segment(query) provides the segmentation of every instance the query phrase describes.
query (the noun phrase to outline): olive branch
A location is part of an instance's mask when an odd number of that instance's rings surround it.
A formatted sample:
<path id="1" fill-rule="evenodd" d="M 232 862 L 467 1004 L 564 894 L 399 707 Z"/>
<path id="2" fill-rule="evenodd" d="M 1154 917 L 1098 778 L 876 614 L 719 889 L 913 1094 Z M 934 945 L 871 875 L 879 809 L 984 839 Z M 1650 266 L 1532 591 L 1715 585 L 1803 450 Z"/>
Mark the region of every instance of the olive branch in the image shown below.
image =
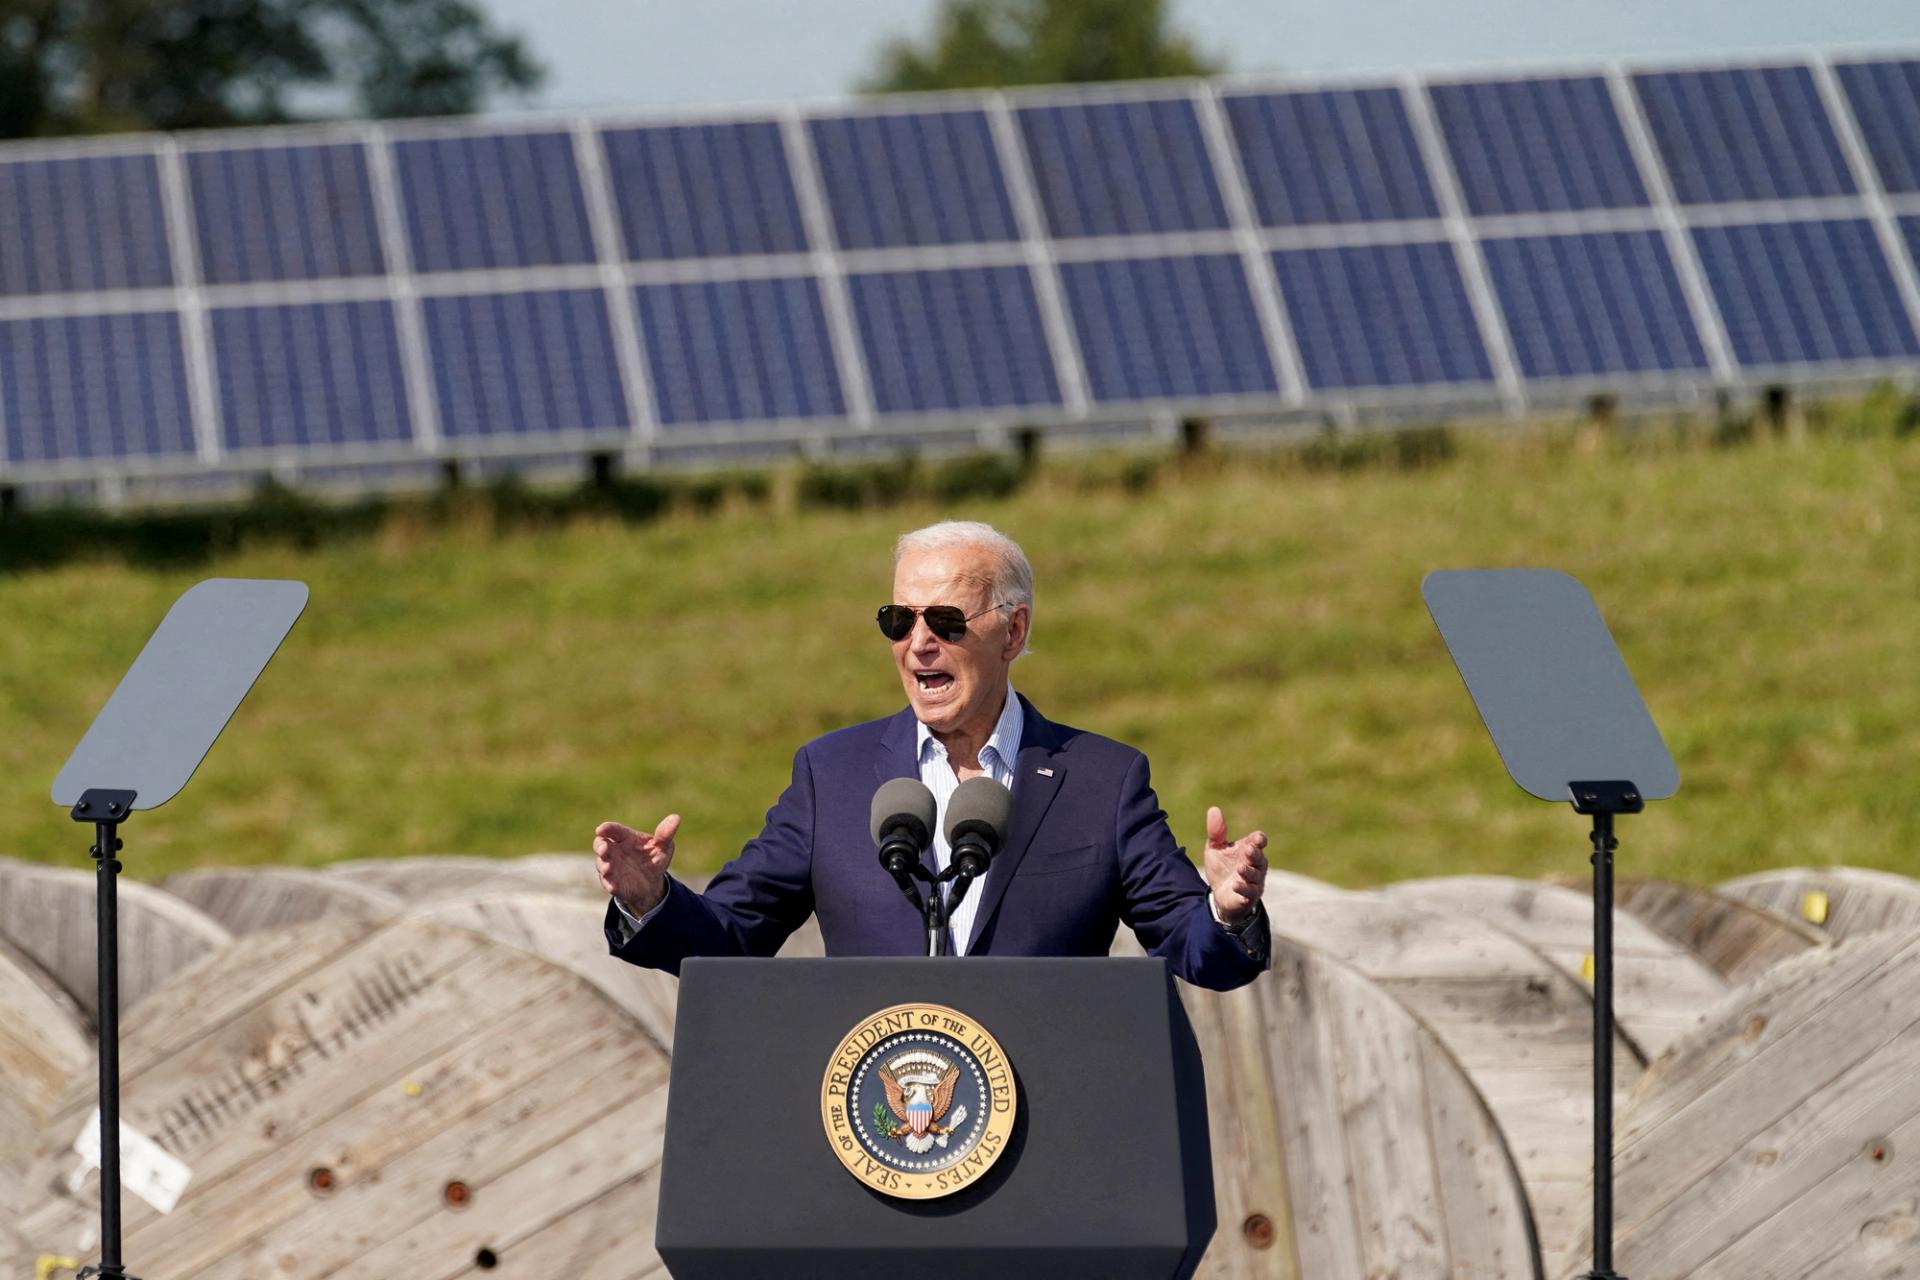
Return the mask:
<path id="1" fill-rule="evenodd" d="M 875 1102 L 872 1113 L 873 1123 L 884 1138 L 893 1139 L 907 1127 L 894 1120 L 885 1102 Z"/>

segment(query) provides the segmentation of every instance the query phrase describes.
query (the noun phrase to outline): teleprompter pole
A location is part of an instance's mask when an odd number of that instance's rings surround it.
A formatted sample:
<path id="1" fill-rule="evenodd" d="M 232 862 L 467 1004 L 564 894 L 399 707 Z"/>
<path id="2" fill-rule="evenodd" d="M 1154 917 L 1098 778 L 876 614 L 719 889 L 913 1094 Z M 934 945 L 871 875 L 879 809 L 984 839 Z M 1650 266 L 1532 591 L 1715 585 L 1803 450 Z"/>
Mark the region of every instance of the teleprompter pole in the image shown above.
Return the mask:
<path id="1" fill-rule="evenodd" d="M 122 867 L 115 856 L 124 844 L 118 837 L 118 826 L 130 815 L 137 792 L 129 790 L 88 789 L 71 810 L 74 821 L 94 823 L 96 839 L 90 851 L 97 863 L 97 960 L 101 1200 L 101 1262 L 78 1273 L 81 1278 L 100 1276 L 106 1280 L 136 1280 L 124 1270 L 122 1258 L 119 1091 L 117 876 Z"/>
<path id="2" fill-rule="evenodd" d="M 1592 817 L 1591 841 L 1593 850 L 1594 956 L 1594 1186 L 1593 1267 L 1586 1280 L 1627 1280 L 1612 1269 L 1613 996 L 1613 856 L 1618 846 L 1614 834 L 1615 814 L 1642 812 L 1645 800 L 1632 782 L 1605 782 L 1573 782 L 1570 786 L 1576 811 Z"/>

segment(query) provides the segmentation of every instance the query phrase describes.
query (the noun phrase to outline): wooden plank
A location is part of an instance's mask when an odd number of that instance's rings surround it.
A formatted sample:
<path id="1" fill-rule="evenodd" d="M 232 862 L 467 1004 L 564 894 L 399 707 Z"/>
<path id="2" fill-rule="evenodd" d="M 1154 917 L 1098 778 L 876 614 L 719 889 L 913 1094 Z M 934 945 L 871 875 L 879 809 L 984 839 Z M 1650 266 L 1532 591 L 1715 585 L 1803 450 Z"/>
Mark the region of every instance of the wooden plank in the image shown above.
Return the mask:
<path id="1" fill-rule="evenodd" d="M 474 1214 L 438 1214 L 428 1225 L 366 1253 L 328 1275 L 335 1280 L 385 1280 L 395 1274 L 439 1280 L 466 1273 L 479 1247 L 492 1247 L 503 1260 L 515 1256 L 519 1245 L 542 1233 L 580 1204 L 593 1202 L 608 1188 L 659 1166 L 667 1090 L 662 1086 L 615 1099 L 602 1099 L 566 1139 L 501 1165 L 498 1172 L 472 1184 Z M 616 1243 L 631 1256 L 651 1250 L 651 1243 L 624 1236 Z M 539 1273 L 516 1266 L 515 1273 L 533 1280 Z"/>
<path id="2" fill-rule="evenodd" d="M 1809 922 L 1829 937 L 1839 939 L 1882 930 L 1902 932 L 1920 930 L 1920 881 L 1888 872 L 1845 867 L 1782 869 L 1732 879 L 1718 886 L 1719 892 Z"/>
<path id="3" fill-rule="evenodd" d="M 1522 1186 L 1519 1171 L 1483 1099 L 1474 1089 L 1463 1070 L 1436 1038 L 1422 1040 L 1420 1057 L 1429 1103 L 1429 1123 L 1438 1160 L 1448 1171 L 1436 1179 L 1455 1276 L 1539 1276 L 1539 1246 L 1531 1211 L 1525 1195 L 1514 1192 Z M 1491 1128 L 1496 1140 L 1487 1139 Z"/>
<path id="4" fill-rule="evenodd" d="M 1257 983 L 1281 1007 L 1266 1029 L 1268 1054 L 1274 1065 L 1274 1091 L 1280 1102 L 1281 1147 L 1284 1152 L 1298 1273 L 1304 1277 L 1362 1275 L 1364 1248 L 1343 1119 L 1337 1029 L 1323 1007 L 1318 969 L 1308 948 L 1289 945 L 1276 937 L 1272 970 Z"/>
<path id="5" fill-rule="evenodd" d="M 372 887 L 411 904 L 449 897 L 464 897 L 486 892 L 551 889 L 561 882 L 548 861 L 526 863 L 522 860 L 451 854 L 439 854 L 383 859 L 361 859 L 330 864 L 320 869 L 322 874 L 355 884 Z M 589 887 L 600 897 L 589 862 Z M 588 896 L 588 888 L 580 889 L 582 896 Z"/>
<path id="6" fill-rule="evenodd" d="M 1207 1087 L 1210 1140 L 1218 1227 L 1196 1273 L 1202 1280 L 1298 1280 L 1277 1100 L 1261 1002 L 1253 986 L 1226 993 L 1207 991 L 1182 983 L 1179 990 L 1202 1054 Z M 1271 1236 L 1257 1227 L 1264 1222 Z"/>
<path id="7" fill-rule="evenodd" d="M 493 891 L 470 897 L 445 898 L 414 908 L 409 917 L 474 930 L 499 942 L 533 952 L 579 975 L 632 1015 L 663 1051 L 671 1052 L 678 982 L 671 974 L 632 965 L 611 956 L 603 933 L 605 902 L 583 896 L 516 890 L 504 893 Z"/>
<path id="8" fill-rule="evenodd" d="M 70 999 L 26 958 L 0 945 L 0 1095 L 0 1222 L 13 1223 L 24 1205 L 26 1171 L 44 1141 L 42 1132 L 49 1116 L 72 1081 L 88 1073 L 94 1062 L 92 1039 L 83 1032 L 80 1014 Z M 0 1252 L 8 1246 L 0 1236 Z"/>
<path id="9" fill-rule="evenodd" d="M 665 1280 L 668 1273 L 653 1248 L 657 1204 L 659 1168 L 655 1166 L 515 1243 L 504 1251 L 495 1249 L 495 1267 L 476 1266 L 453 1274 L 461 1280 L 491 1280 L 501 1274 L 533 1280 L 561 1277 L 565 1280 Z"/>
<path id="10" fill-rule="evenodd" d="M 1623 1151 L 1649 1139 L 1683 1111 L 1710 1096 L 1754 1059 L 1786 1041 L 1792 1052 L 1801 1052 L 1834 1025 L 1846 1023 L 1863 1003 L 1891 1017 L 1910 995 L 1878 959 L 1890 956 L 1920 957 L 1920 939 L 1890 933 L 1864 935 L 1839 946 L 1812 951 L 1779 966 L 1727 999 L 1690 1038 L 1652 1068 L 1616 1124 L 1616 1149 Z M 1834 1046 L 1834 1052 L 1851 1052 L 1846 1046 Z"/>
<path id="11" fill-rule="evenodd" d="M 1873 1155 L 1875 1149 L 1913 1151 L 1920 1142 L 1920 1122 L 1910 1120 L 1870 1146 L 1857 1150 L 1848 1164 L 1791 1207 L 1716 1256 L 1703 1274 L 1718 1280 L 1768 1275 L 1817 1280 L 1910 1280 L 1916 1273 L 1915 1254 L 1920 1248 L 1920 1203 L 1912 1177 L 1889 1177 L 1888 1158 Z"/>
<path id="12" fill-rule="evenodd" d="M 1368 1004 L 1341 1000 L 1333 982 L 1323 979 L 1324 1009 L 1345 1009 L 1337 1023 L 1341 1098 L 1365 1262 L 1365 1275 L 1414 1274 L 1437 1261 L 1450 1262 L 1436 1181 L 1438 1164 L 1416 1024 L 1387 999 Z"/>
<path id="13" fill-rule="evenodd" d="M 201 868 L 173 875 L 161 882 L 160 888 L 206 913 L 236 936 L 266 929 L 284 928 L 335 915 L 359 916 L 376 919 L 401 913 L 407 905 L 399 897 L 382 889 L 300 867 Z"/>
<path id="14" fill-rule="evenodd" d="M 1674 881 L 1631 877 L 1615 883 L 1618 908 L 1681 945 L 1714 970 L 1731 986 L 1743 985 L 1780 962 L 1827 943 L 1827 937 L 1816 927 L 1799 918 L 1706 887 Z"/>
<path id="15" fill-rule="evenodd" d="M 1920 1191 L 1920 1163 L 1902 1157 L 1920 1141 L 1920 985 L 1911 980 L 1920 938 L 1876 932 L 1785 962 L 1729 999 L 1699 1032 L 1679 1044 L 1646 1076 L 1623 1117 L 1616 1175 L 1616 1266 L 1635 1277 L 1910 1276 Z"/>
<path id="16" fill-rule="evenodd" d="M 90 1020 L 95 1016 L 97 998 L 96 873 L 0 858 L 0 938 L 33 961 L 66 991 Z M 192 906 L 140 881 L 122 877 L 117 888 L 122 1012 L 133 1010 L 153 990 L 198 958 L 231 942 L 230 932 Z"/>
<path id="17" fill-rule="evenodd" d="M 1441 914 L 1455 912 L 1476 918 L 1523 939 L 1591 990 L 1590 966 L 1593 947 L 1593 911 L 1591 895 L 1553 884 L 1499 876 L 1454 876 L 1402 882 L 1382 887 L 1377 893 Z M 1613 915 L 1614 953 L 1614 1006 L 1616 1021 L 1650 1059 L 1695 1025 L 1729 988 L 1728 981 L 1686 948 L 1618 908 Z"/>

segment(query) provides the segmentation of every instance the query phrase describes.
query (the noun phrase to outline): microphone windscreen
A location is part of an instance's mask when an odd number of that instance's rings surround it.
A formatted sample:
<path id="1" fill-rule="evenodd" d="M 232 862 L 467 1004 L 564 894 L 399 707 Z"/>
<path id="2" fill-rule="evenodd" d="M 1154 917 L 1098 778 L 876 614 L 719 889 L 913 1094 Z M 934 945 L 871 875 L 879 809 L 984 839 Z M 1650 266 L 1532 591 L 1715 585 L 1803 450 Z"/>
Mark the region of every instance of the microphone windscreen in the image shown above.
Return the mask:
<path id="1" fill-rule="evenodd" d="M 918 830 L 913 833 L 918 843 L 926 845 L 935 827 L 936 803 L 930 788 L 916 778 L 896 778 L 883 783 L 873 797 L 870 813 L 870 829 L 876 844 L 880 843 L 884 833 L 904 820 L 918 824 Z"/>
<path id="2" fill-rule="evenodd" d="M 983 824 L 993 832 L 995 852 L 1005 843 L 1012 805 L 1010 789 L 990 777 L 980 776 L 960 783 L 949 799 L 944 828 L 949 844 L 953 843 L 955 830 L 968 823 Z"/>

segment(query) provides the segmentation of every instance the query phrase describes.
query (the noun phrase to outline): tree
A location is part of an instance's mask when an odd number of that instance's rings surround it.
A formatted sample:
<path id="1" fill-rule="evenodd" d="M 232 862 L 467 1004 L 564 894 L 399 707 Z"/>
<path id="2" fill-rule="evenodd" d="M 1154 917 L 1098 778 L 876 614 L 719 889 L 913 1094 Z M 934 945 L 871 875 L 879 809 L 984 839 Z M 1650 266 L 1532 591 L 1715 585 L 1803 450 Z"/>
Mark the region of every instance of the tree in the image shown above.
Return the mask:
<path id="1" fill-rule="evenodd" d="M 925 46 L 909 39 L 893 40 L 880 51 L 877 70 L 862 86 L 866 91 L 885 92 L 1210 75 L 1221 69 L 1218 61 L 1198 51 L 1189 38 L 1170 29 L 1165 0 L 944 0 L 931 40 Z"/>
<path id="2" fill-rule="evenodd" d="M 346 98 L 356 114 L 387 117 L 473 112 L 498 90 L 525 91 L 537 86 L 543 73 L 517 38 L 495 30 L 469 0 L 0 0 L 0 138 L 274 123 L 300 118 L 297 99 Z"/>

